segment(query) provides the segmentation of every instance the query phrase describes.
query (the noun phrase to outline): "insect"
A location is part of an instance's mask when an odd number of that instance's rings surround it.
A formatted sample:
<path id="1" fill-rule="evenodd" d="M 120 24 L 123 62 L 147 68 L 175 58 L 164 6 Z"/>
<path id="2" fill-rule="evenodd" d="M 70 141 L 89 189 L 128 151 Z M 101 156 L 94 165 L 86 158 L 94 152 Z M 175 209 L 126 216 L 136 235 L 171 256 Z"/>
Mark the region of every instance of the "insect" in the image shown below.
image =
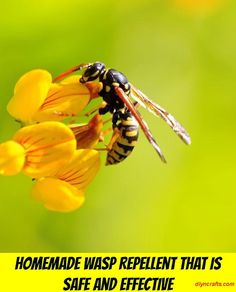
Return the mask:
<path id="1" fill-rule="evenodd" d="M 189 135 L 176 119 L 164 109 L 150 99 L 142 92 L 129 82 L 124 74 L 114 69 L 110 69 L 100 62 L 93 63 L 81 64 L 61 74 L 54 79 L 54 82 L 62 79 L 73 72 L 80 70 L 85 69 L 80 80 L 81 83 L 88 83 L 94 81 L 99 81 L 99 88 L 98 93 L 103 99 L 106 105 L 99 109 L 99 113 L 103 115 L 109 112 L 113 115 L 112 119 L 113 129 L 122 129 L 126 117 L 133 123 L 138 124 L 140 126 L 149 142 L 150 142 L 163 162 L 167 162 L 159 146 L 155 140 L 148 126 L 137 109 L 136 104 L 137 103 L 145 108 L 155 115 L 161 117 L 186 144 L 191 144 L 191 140 Z M 108 157 L 115 151 L 115 148 L 119 142 L 115 141 L 111 149 L 108 153 L 107 159 L 108 163 L 113 161 Z M 116 138 L 124 143 L 128 141 L 125 135 L 126 131 L 122 130 L 119 137 Z M 118 122 L 120 122 L 120 126 L 116 126 Z M 131 102 L 134 98 L 135 103 Z M 117 162 L 122 160 L 120 157 Z"/>

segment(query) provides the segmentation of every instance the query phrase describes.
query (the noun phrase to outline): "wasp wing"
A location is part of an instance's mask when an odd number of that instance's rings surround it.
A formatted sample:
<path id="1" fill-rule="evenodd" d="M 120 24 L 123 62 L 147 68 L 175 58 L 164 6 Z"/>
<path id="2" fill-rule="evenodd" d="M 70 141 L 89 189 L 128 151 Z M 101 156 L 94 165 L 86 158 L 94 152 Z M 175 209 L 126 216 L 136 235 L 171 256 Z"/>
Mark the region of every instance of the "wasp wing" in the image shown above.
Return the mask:
<path id="1" fill-rule="evenodd" d="M 90 63 L 83 63 L 70 69 L 64 72 L 58 76 L 54 78 L 53 82 L 55 82 L 59 81 L 72 73 L 76 71 L 78 71 L 88 67 L 88 66 L 92 64 Z"/>
<path id="2" fill-rule="evenodd" d="M 134 105 L 130 99 L 124 92 L 120 87 L 115 87 L 115 90 L 120 99 L 121 99 L 131 113 L 135 118 L 142 129 L 149 142 L 150 142 L 158 154 L 161 160 L 166 163 L 166 160 L 159 146 L 155 140 L 146 123 L 142 118 L 142 117 L 138 111 L 136 109 Z"/>
<path id="3" fill-rule="evenodd" d="M 191 139 L 189 135 L 185 129 L 183 127 L 175 118 L 159 105 L 155 103 L 151 100 L 142 92 L 133 85 L 131 84 L 131 97 L 137 101 L 139 103 L 145 108 L 149 110 L 152 113 L 162 118 L 173 130 L 182 140 L 184 142 L 187 144 L 191 144 Z"/>

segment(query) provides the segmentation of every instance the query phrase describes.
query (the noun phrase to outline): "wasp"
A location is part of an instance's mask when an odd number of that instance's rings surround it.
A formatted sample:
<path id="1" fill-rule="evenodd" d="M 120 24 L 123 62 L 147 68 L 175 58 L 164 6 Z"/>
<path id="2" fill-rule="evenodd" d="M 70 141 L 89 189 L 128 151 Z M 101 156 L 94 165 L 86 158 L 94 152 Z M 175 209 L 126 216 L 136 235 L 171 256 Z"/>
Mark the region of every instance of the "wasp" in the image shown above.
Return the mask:
<path id="1" fill-rule="evenodd" d="M 132 151 L 138 138 L 138 127 L 140 126 L 148 140 L 154 148 L 163 162 L 167 162 L 158 144 L 154 138 L 147 124 L 142 117 L 138 110 L 138 104 L 149 110 L 153 114 L 163 119 L 182 140 L 187 144 L 191 144 L 191 140 L 189 135 L 186 131 L 176 119 L 159 105 L 155 103 L 150 99 L 140 90 L 130 83 L 124 74 L 114 69 L 110 69 L 100 62 L 96 62 L 92 63 L 81 64 L 72 68 L 56 77 L 53 82 L 55 82 L 60 80 L 72 73 L 79 70 L 85 69 L 80 80 L 80 82 L 84 84 L 95 81 L 99 81 L 98 95 L 103 98 L 105 106 L 99 108 L 99 114 L 103 115 L 109 112 L 112 114 L 112 122 L 114 131 L 107 157 L 107 164 L 114 164 L 119 162 L 126 158 Z"/>

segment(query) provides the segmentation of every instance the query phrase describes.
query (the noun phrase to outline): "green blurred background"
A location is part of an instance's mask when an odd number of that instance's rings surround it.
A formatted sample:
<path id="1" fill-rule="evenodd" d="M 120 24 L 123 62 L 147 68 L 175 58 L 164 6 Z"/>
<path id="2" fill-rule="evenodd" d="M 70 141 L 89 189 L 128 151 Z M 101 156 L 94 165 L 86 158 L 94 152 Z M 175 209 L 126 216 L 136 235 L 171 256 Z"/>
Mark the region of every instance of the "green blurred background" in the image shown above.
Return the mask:
<path id="1" fill-rule="evenodd" d="M 142 134 L 134 152 L 126 161 L 117 166 L 103 167 L 86 193 L 86 202 L 82 208 L 70 214 L 53 213 L 45 209 L 30 197 L 32 183 L 30 179 L 21 175 L 13 177 L 0 177 L 1 202 L 0 207 L 0 252 L 101 252 L 180 252 L 207 251 L 236 252 L 235 224 L 236 218 L 235 156 L 236 134 L 235 66 L 236 62 L 236 1 L 223 1 L 218 7 L 214 0 L 206 0 L 201 8 L 196 0 L 158 0 L 133 0 L 129 1 L 97 0 L 91 1 L 65 0 L 17 1 L 2 1 L 0 16 L 0 96 L 1 143 L 10 138 L 20 126 L 6 113 L 6 105 L 13 92 L 14 84 L 21 75 L 34 68 L 46 69 L 56 75 L 82 62 L 99 60 L 125 73 L 133 83 L 170 112 L 184 125 L 192 136 L 192 146 L 186 147 L 165 123 L 143 110 L 142 114 L 148 122 L 168 161 L 167 165 L 162 164 L 155 152 Z"/>

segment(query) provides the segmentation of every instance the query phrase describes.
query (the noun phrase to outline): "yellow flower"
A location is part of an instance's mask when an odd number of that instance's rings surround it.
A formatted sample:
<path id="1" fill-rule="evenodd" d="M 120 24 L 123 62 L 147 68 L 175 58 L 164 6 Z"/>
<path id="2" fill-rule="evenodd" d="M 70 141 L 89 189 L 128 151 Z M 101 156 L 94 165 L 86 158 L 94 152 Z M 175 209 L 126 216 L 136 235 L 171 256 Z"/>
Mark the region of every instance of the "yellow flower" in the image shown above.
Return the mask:
<path id="1" fill-rule="evenodd" d="M 69 212 L 74 210 L 78 208 L 83 204 L 84 200 L 84 192 L 88 185 L 93 179 L 99 170 L 100 164 L 99 153 L 95 150 L 81 150 L 76 151 L 71 161 L 57 172 L 53 177 L 45 177 L 38 180 L 34 186 L 32 192 L 33 197 L 38 201 L 42 203 L 48 209 L 54 211 L 65 212 Z"/>
<path id="2" fill-rule="evenodd" d="M 61 123 L 52 121 L 53 122 L 45 122 L 38 124 L 27 126 L 22 128 L 14 135 L 13 139 L 0 145 L 0 174 L 10 175 L 17 174 L 22 170 L 25 174 L 34 178 L 55 174 L 58 170 L 61 167 L 71 159 L 76 149 L 76 142 L 72 131 L 65 125 Z"/>
<path id="3" fill-rule="evenodd" d="M 8 104 L 7 109 L 10 115 L 12 115 L 16 120 L 20 121 L 24 124 L 31 124 L 35 122 L 48 121 L 50 120 L 57 121 L 61 120 L 67 117 L 76 115 L 86 107 L 90 100 L 90 95 L 91 89 L 88 89 L 85 85 L 80 83 L 79 80 L 81 76 L 76 75 L 65 79 L 59 83 L 52 83 L 52 77 L 50 73 L 44 70 L 39 69 L 30 71 L 22 76 L 17 82 L 14 90 L 14 94 Z"/>
<path id="4" fill-rule="evenodd" d="M 77 148 L 80 149 L 90 149 L 95 147 L 99 141 L 103 140 L 103 136 L 102 132 L 103 126 L 103 121 L 101 115 L 97 114 L 90 120 L 88 124 L 80 125 L 82 124 L 72 124 L 68 127 L 72 130 L 75 136 L 77 143 Z"/>

